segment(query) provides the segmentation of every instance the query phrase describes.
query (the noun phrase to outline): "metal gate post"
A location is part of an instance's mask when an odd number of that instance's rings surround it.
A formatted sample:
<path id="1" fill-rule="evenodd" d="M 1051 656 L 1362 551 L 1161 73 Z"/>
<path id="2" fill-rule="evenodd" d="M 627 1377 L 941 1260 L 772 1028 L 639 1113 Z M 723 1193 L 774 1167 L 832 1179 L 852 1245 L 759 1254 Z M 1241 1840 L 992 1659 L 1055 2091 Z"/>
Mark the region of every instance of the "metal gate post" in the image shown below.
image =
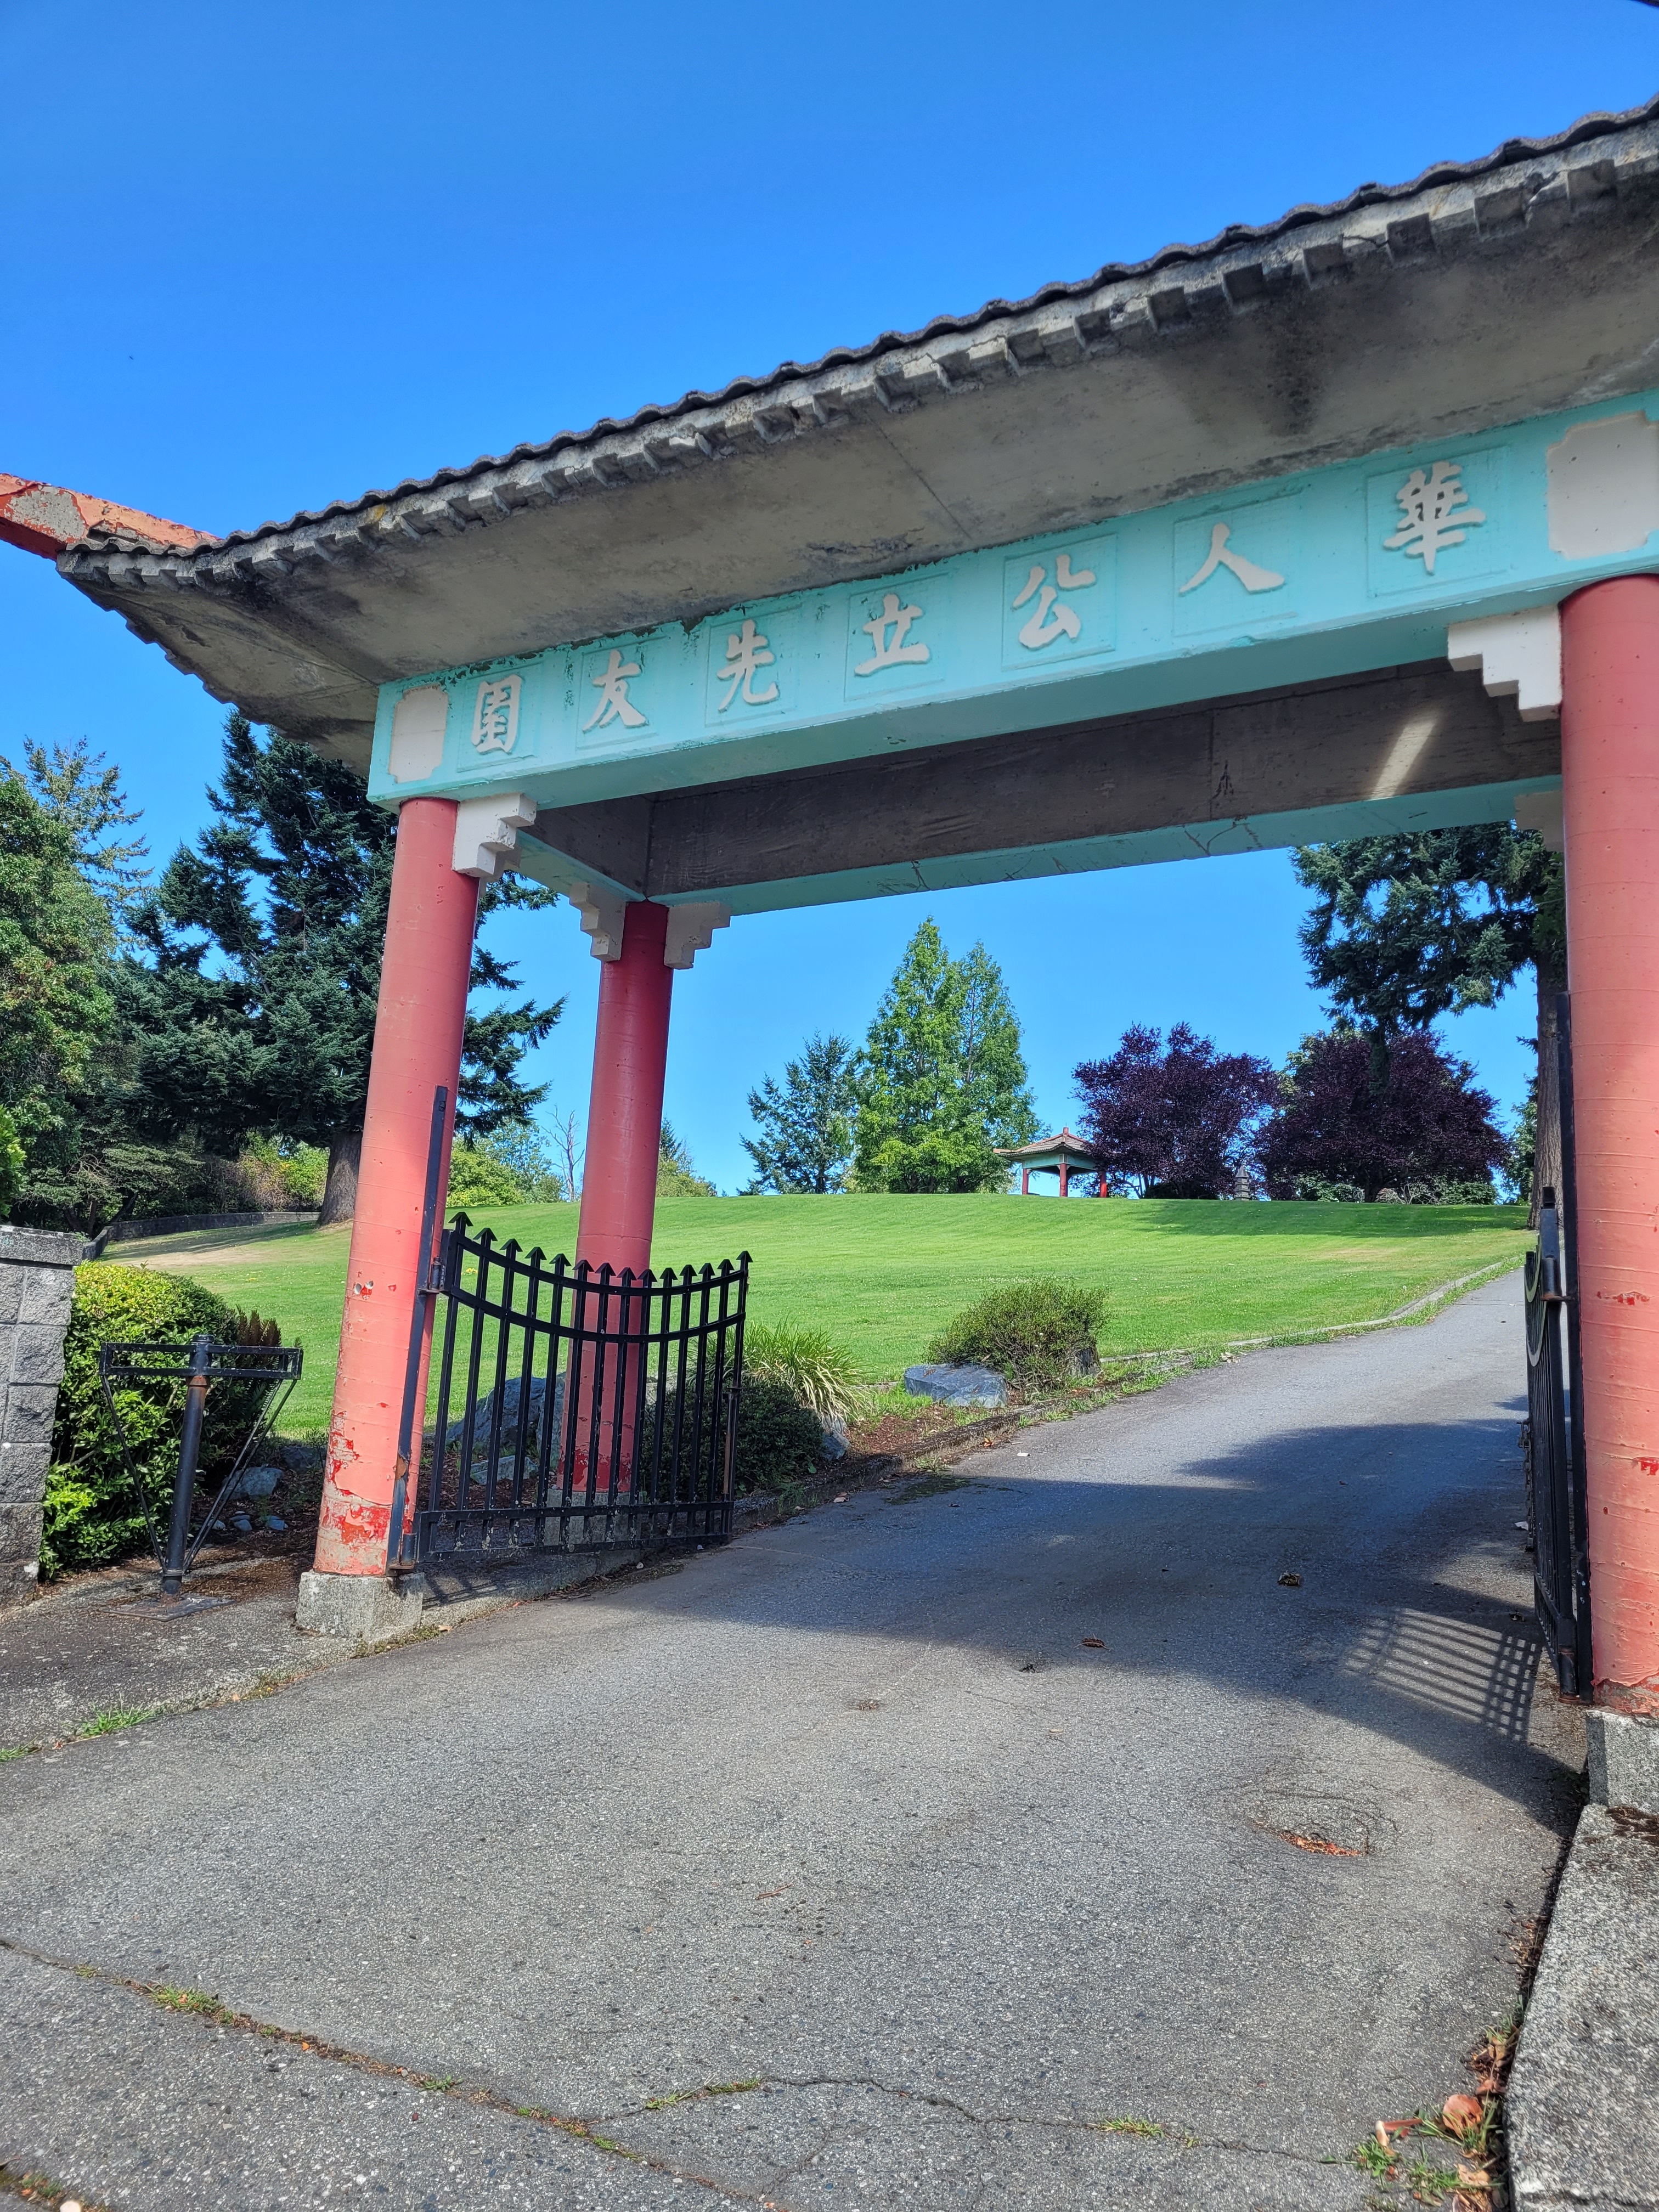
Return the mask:
<path id="1" fill-rule="evenodd" d="M 187 1564 L 189 1527 L 204 1419 L 209 1370 L 212 1357 L 212 1340 L 200 1334 L 193 1340 L 182 1425 L 179 1468 L 171 1510 L 166 1559 L 161 1580 L 164 1597 L 177 1597 Z"/>

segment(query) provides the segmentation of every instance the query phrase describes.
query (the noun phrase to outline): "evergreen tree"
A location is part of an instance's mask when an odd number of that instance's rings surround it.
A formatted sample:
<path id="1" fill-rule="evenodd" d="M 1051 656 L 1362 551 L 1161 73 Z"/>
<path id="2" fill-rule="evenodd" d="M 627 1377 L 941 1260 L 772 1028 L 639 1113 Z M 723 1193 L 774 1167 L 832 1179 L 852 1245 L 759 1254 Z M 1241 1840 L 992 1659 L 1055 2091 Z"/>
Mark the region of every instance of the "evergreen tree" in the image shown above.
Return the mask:
<path id="1" fill-rule="evenodd" d="M 952 960 L 931 916 L 916 930 L 871 1026 L 859 1064 L 855 1151 L 857 1182 L 863 1189 L 913 1192 L 968 1192 L 1003 1188 L 1008 1170 L 993 1147 L 1024 1142 L 1037 1133 L 1016 1020 L 999 969 L 979 944 L 961 963 Z"/>
<path id="2" fill-rule="evenodd" d="M 854 1121 L 858 1102 L 853 1045 L 842 1036 L 815 1035 L 805 1041 L 801 1058 L 787 1061 L 781 1087 L 769 1076 L 747 1097 L 749 1109 L 757 1127 L 757 1138 L 741 1139 L 757 1172 L 749 1191 L 823 1194 L 842 1190 L 854 1150 Z"/>
<path id="3" fill-rule="evenodd" d="M 68 746 L 55 744 L 49 754 L 42 745 L 25 740 L 23 770 L 0 755 L 0 771 L 26 780 L 45 812 L 66 830 L 74 843 L 76 866 L 84 880 L 106 905 L 118 940 L 125 941 L 135 908 L 149 887 L 148 843 L 143 837 L 124 838 L 113 834 L 140 821 L 140 811 L 128 805 L 116 768 L 104 766 L 104 754 L 91 755 L 85 739 Z"/>
<path id="4" fill-rule="evenodd" d="M 1536 835 L 1494 823 L 1471 828 L 1391 836 L 1298 848 L 1294 860 L 1298 878 L 1316 896 L 1300 935 L 1316 985 L 1329 992 L 1333 1010 L 1366 1028 L 1372 1039 L 1374 1081 L 1382 1088 L 1391 1039 L 1407 1031 L 1425 1030 L 1442 1014 L 1496 1003 L 1526 966 L 1534 969 L 1537 998 L 1536 1038 L 1539 1059 L 1534 1138 L 1535 1170 L 1529 1178 L 1534 1222 L 1540 1188 L 1561 1181 L 1559 1122 L 1556 1074 L 1556 995 L 1566 987 L 1563 866 Z"/>
<path id="5" fill-rule="evenodd" d="M 321 1218 L 348 1219 L 354 1206 L 396 826 L 350 771 L 272 732 L 263 744 L 246 718 L 234 710 L 227 720 L 223 777 L 208 794 L 216 820 L 168 864 L 155 896 L 139 908 L 134 925 L 147 957 L 123 963 L 121 1009 L 138 1042 L 125 1109 L 139 1132 L 161 1138 L 189 1132 L 216 1150 L 233 1151 L 252 1133 L 327 1146 L 330 1160 Z M 517 1079 L 522 1054 L 550 1032 L 563 1002 L 546 1009 L 523 1003 L 468 1016 L 457 1121 L 463 1138 L 527 1120 L 544 1092 Z M 504 904 L 550 904 L 552 895 L 512 878 L 482 887 L 480 915 Z M 470 978 L 473 988 L 511 989 L 514 972 L 478 945 Z"/>
<path id="6" fill-rule="evenodd" d="M 14 1194 L 27 1172 L 71 1129 L 76 1104 L 96 1080 L 96 1066 L 114 1014 L 109 984 L 113 933 L 108 909 L 78 871 L 75 838 L 33 795 L 15 773 L 0 774 L 0 1117 L 5 1182 Z"/>
<path id="7" fill-rule="evenodd" d="M 687 1143 L 678 1136 L 672 1125 L 665 1120 L 660 1127 L 656 1194 L 659 1197 L 717 1196 L 714 1185 L 696 1172 Z"/>

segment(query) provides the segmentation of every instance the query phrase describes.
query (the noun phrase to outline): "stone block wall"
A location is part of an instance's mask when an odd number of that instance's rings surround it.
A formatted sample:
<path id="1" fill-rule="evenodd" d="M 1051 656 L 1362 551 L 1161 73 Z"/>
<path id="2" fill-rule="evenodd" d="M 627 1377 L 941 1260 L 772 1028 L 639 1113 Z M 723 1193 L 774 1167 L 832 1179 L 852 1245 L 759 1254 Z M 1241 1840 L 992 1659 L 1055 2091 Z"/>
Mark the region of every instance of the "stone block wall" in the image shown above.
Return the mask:
<path id="1" fill-rule="evenodd" d="M 36 1594 L 43 1498 L 73 1285 L 73 1270 L 85 1249 L 81 1237 L 0 1225 L 0 1607 L 22 1602 Z"/>

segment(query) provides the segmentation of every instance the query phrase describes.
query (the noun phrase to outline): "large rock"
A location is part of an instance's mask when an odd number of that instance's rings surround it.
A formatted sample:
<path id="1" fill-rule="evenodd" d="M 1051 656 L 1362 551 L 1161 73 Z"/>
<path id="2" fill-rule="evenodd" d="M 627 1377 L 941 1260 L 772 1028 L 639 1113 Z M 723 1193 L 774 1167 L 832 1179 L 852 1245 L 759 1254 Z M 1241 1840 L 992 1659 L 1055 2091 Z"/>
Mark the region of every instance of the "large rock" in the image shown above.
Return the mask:
<path id="1" fill-rule="evenodd" d="M 906 1369 L 903 1378 L 904 1387 L 914 1395 L 929 1396 L 940 1402 L 955 1406 L 992 1408 L 1004 1406 L 1009 1401 L 1006 1379 L 993 1370 L 978 1365 L 917 1364 Z"/>
<path id="2" fill-rule="evenodd" d="M 522 1378 L 515 1376 L 507 1380 L 501 1391 L 503 1409 L 501 1446 L 503 1455 L 510 1455 L 516 1431 L 522 1390 Z M 487 1455 L 496 1394 L 492 1390 L 479 1401 L 474 1424 L 474 1458 Z M 546 1376 L 536 1376 L 530 1383 L 530 1410 L 526 1437 L 527 1444 L 532 1446 L 538 1437 L 546 1392 Z M 556 1380 L 554 1399 L 554 1442 L 556 1452 L 562 1445 L 564 1380 L 562 1373 Z M 465 1422 L 458 1419 L 450 1424 L 446 1432 L 447 1446 L 459 1442 Z"/>

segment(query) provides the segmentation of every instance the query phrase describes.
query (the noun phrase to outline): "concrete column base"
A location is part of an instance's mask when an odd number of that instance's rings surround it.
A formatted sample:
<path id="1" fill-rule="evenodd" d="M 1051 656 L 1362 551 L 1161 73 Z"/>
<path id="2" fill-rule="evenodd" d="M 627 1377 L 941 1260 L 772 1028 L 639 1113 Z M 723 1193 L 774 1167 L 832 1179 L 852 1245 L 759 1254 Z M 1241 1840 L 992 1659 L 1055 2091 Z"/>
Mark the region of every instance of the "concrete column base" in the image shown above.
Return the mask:
<path id="1" fill-rule="evenodd" d="M 1594 1804 L 1629 1807 L 1659 1814 L 1659 1721 L 1626 1715 L 1607 1708 L 1590 1708 L 1586 1714 L 1589 1800 Z"/>
<path id="2" fill-rule="evenodd" d="M 395 1578 L 308 1571 L 301 1575 L 295 1617 L 296 1626 L 304 1632 L 336 1637 L 370 1645 L 388 1642 L 412 1632 L 420 1623 L 427 1588 L 424 1576 L 410 1573 Z"/>

